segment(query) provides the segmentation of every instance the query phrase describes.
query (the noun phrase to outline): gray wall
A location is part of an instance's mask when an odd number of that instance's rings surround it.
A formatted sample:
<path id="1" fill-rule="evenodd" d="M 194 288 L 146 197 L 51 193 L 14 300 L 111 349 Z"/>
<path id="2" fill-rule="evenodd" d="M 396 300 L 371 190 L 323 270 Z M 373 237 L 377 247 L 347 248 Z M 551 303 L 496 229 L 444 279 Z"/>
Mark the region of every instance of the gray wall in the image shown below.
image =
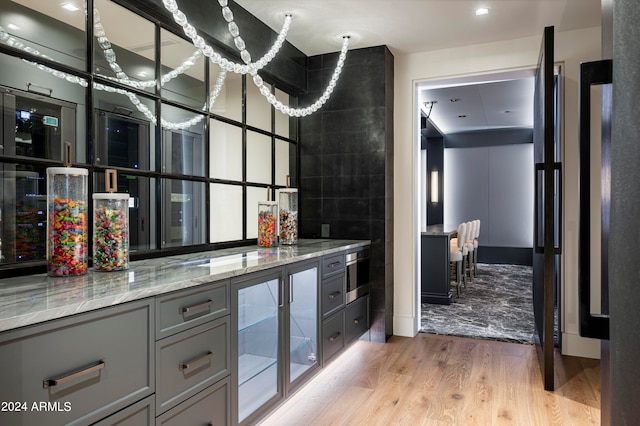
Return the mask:
<path id="1" fill-rule="evenodd" d="M 479 242 L 480 246 L 514 249 L 527 249 L 529 254 L 533 244 L 533 191 L 534 187 L 533 158 L 533 144 L 515 144 L 508 145 L 468 148 L 445 148 L 444 160 L 444 222 L 454 224 L 480 218 L 481 224 Z M 505 258 L 504 262 L 514 262 Z M 482 257 L 482 249 L 478 253 Z"/>
<path id="2" fill-rule="evenodd" d="M 610 348 L 611 394 L 602 396 L 610 400 L 610 419 L 602 417 L 602 425 L 636 425 L 640 416 L 640 370 L 637 365 L 640 358 L 640 340 L 637 335 L 640 328 L 640 297 L 638 255 L 640 251 L 640 233 L 638 225 L 640 214 L 640 135 L 640 122 L 637 117 L 640 112 L 640 80 L 638 74 L 640 67 L 640 3 L 636 0 L 615 0 L 613 10 L 613 94 L 611 160 L 611 217 L 609 255 Z"/>

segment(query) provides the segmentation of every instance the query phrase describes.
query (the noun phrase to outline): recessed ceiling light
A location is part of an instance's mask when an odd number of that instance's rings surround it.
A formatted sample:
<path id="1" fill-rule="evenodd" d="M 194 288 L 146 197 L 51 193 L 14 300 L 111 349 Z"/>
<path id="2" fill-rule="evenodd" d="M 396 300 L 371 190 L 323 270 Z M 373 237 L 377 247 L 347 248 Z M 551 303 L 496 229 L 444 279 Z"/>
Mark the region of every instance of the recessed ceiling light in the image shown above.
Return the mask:
<path id="1" fill-rule="evenodd" d="M 20 30 L 20 27 L 12 23 L 10 23 L 6 26 L 10 29 L 13 30 Z"/>
<path id="2" fill-rule="evenodd" d="M 458 115 L 458 118 L 465 118 L 468 116 L 463 114 L 462 115 Z"/>
<path id="3" fill-rule="evenodd" d="M 458 102 L 460 99 L 458 98 L 451 98 L 450 101 L 452 103 Z"/>
<path id="4" fill-rule="evenodd" d="M 76 6 L 72 3 L 64 3 L 60 6 L 63 8 L 69 11 L 74 12 L 79 10 L 79 7 Z"/>
<path id="5" fill-rule="evenodd" d="M 509 110 L 505 110 L 506 115 L 507 114 L 511 113 L 511 111 Z"/>
<path id="6" fill-rule="evenodd" d="M 489 9 L 487 8 L 479 8 L 475 10 L 475 15 L 477 16 L 486 15 L 489 13 Z"/>

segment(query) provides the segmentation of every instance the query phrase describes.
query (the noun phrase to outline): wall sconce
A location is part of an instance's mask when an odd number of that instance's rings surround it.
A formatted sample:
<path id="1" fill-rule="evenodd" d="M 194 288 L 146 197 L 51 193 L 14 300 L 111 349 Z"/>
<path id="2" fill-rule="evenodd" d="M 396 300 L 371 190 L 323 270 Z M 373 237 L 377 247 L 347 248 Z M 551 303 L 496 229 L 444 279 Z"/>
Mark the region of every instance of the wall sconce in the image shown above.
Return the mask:
<path id="1" fill-rule="evenodd" d="M 439 183 L 438 172 L 439 171 L 435 170 L 431 172 L 431 202 L 434 203 L 438 203 L 439 199 Z"/>

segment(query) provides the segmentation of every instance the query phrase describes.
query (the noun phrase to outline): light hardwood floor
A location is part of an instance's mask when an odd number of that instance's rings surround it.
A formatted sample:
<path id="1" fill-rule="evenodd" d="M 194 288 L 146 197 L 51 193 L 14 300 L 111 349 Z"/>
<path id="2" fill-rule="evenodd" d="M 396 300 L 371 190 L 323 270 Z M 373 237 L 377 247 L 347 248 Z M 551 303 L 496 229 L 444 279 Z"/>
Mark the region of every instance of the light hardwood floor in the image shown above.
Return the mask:
<path id="1" fill-rule="evenodd" d="M 556 355 L 556 391 L 544 392 L 535 346 L 418 333 L 414 338 L 393 337 L 385 344 L 359 341 L 338 358 L 325 367 L 321 372 L 262 422 L 263 426 L 344 425 L 514 425 L 600 425 L 600 376 L 599 361 Z"/>

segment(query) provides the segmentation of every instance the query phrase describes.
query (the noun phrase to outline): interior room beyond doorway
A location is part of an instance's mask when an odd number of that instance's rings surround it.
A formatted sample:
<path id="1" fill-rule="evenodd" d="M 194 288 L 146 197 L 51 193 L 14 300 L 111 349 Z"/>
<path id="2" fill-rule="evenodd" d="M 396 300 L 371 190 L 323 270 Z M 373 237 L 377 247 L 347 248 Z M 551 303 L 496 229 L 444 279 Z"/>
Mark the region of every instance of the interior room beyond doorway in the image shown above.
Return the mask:
<path id="1" fill-rule="evenodd" d="M 509 329 L 519 305 L 532 312 L 530 292 L 507 290 L 486 308 L 497 323 L 489 325 L 480 319 L 474 325 L 472 316 L 456 312 L 475 294 L 485 296 L 480 289 L 495 280 L 531 290 L 531 256 L 533 244 L 534 177 L 533 150 L 533 70 L 526 69 L 477 76 L 459 77 L 418 84 L 416 90 L 416 116 L 420 116 L 421 151 L 419 184 L 420 190 L 420 224 L 423 231 L 430 225 L 445 224 L 454 227 L 463 222 L 480 219 L 481 225 L 478 237 L 480 270 L 476 286 L 470 281 L 459 300 L 453 297 L 453 306 L 430 306 L 436 310 L 422 309 L 422 330 L 439 334 L 469 335 L 497 340 L 532 343 L 533 322 L 523 318 L 522 327 L 514 331 Z M 458 334 L 462 326 L 469 334 Z M 464 315 L 466 323 L 460 321 L 459 315 Z M 420 260 L 430 254 L 421 253 Z M 428 274 L 423 267 L 420 274 Z M 450 290 L 455 295 L 455 286 Z"/>

